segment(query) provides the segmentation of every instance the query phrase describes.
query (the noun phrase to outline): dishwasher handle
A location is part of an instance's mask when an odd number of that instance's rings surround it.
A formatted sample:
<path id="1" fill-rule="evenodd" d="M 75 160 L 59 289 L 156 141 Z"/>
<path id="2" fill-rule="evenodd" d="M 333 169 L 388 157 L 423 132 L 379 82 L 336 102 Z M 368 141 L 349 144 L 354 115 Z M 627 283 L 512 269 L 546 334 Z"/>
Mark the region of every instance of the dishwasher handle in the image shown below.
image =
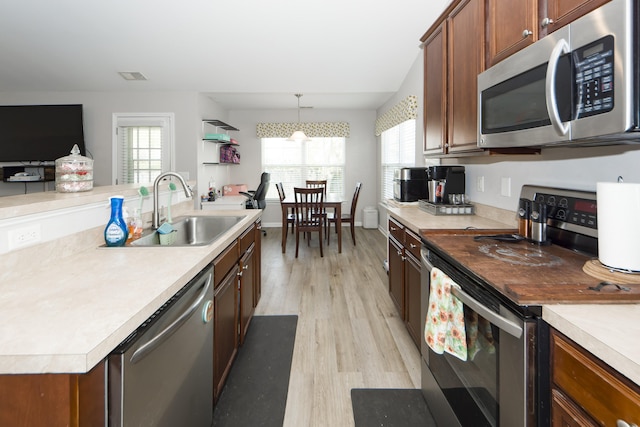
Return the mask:
<path id="1" fill-rule="evenodd" d="M 522 336 L 523 330 L 518 324 L 489 309 L 458 287 L 451 286 L 451 293 L 457 297 L 461 301 L 470 308 L 500 329 L 516 338 L 520 338 Z M 433 264 L 428 260 L 427 251 L 423 249 L 421 252 L 421 259 L 429 274 L 434 268 Z"/>
<path id="2" fill-rule="evenodd" d="M 185 323 L 197 309 L 203 301 L 211 286 L 213 274 L 211 270 L 206 277 L 206 283 L 203 290 L 196 299 L 178 318 L 147 342 L 136 350 L 132 355 L 130 361 L 132 363 L 136 363 L 141 360 L 167 339 Z"/>

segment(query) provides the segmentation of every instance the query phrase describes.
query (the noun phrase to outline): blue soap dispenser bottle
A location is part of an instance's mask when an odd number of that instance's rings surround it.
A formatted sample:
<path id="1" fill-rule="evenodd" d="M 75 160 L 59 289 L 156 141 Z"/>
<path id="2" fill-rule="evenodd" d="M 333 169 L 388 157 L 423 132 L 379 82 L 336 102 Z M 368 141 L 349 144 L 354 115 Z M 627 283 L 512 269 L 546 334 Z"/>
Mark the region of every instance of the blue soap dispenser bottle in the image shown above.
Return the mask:
<path id="1" fill-rule="evenodd" d="M 110 197 L 111 211 L 111 215 L 104 232 L 105 242 L 107 246 L 124 246 L 127 240 L 128 234 L 128 229 L 123 217 L 123 202 L 124 200 L 122 196 L 115 196 Z"/>

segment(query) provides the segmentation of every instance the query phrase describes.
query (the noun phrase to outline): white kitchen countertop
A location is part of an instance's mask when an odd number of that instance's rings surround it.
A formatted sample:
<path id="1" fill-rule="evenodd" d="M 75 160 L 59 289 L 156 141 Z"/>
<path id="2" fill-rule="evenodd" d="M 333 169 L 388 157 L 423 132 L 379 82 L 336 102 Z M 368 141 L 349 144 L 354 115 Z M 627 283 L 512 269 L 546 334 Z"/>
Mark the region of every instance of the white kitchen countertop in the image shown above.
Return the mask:
<path id="1" fill-rule="evenodd" d="M 543 306 L 543 319 L 552 326 L 635 383 L 640 385 L 640 304 L 558 304 Z M 470 227 L 481 228 L 515 228 L 511 218 L 515 221 L 515 216 L 507 212 L 493 212 L 484 208 L 480 211 L 487 212 L 493 218 L 497 218 L 501 221 L 476 215 L 472 216 L 437 216 L 422 211 L 414 205 L 402 206 L 387 206 L 388 213 L 417 233 L 419 229 L 454 229 Z"/>
<path id="2" fill-rule="evenodd" d="M 543 305 L 543 319 L 549 324 L 635 383 L 640 385 L 640 304 L 625 304 L 609 305 L 605 304 L 593 305 Z"/>
<path id="3" fill-rule="evenodd" d="M 241 210 L 235 211 L 202 211 L 184 212 L 193 215 L 240 215 L 247 216 L 210 245 L 198 247 L 109 248 L 97 246 L 78 252 L 62 250 L 56 253 L 71 253 L 46 264 L 46 268 L 40 267 L 37 258 L 30 260 L 31 268 L 25 269 L 0 283 L 0 374 L 27 373 L 84 373 L 89 371 L 193 277 L 206 266 L 262 214 L 261 210 Z"/>

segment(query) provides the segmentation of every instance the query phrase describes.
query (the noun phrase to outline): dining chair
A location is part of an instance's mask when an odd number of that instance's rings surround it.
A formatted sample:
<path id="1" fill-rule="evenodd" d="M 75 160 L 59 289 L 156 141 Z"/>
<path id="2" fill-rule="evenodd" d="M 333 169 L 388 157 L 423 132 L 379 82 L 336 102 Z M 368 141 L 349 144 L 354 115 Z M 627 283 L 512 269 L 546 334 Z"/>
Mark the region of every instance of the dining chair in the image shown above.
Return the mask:
<path id="1" fill-rule="evenodd" d="M 356 244 L 355 233 L 355 222 L 356 208 L 360 191 L 362 186 L 362 182 L 357 182 L 353 196 L 351 205 L 350 212 L 341 215 L 341 222 L 350 224 L 351 235 L 355 247 Z M 333 215 L 329 214 L 327 218 L 330 230 L 331 223 L 335 224 L 336 230 L 337 233 L 337 218 Z M 330 231 L 327 235 L 327 246 L 329 243 L 329 239 Z"/>
<path id="2" fill-rule="evenodd" d="M 319 245 L 321 257 L 323 257 L 323 248 L 322 244 L 323 238 L 323 230 L 324 218 L 316 213 L 323 211 L 323 207 L 324 193 L 322 188 L 304 188 L 294 187 L 295 204 L 295 221 L 296 243 L 296 252 L 295 257 L 298 258 L 299 242 L 300 232 L 309 234 L 308 246 L 310 242 L 310 236 L 312 232 L 317 231 L 319 236 Z"/>
<path id="3" fill-rule="evenodd" d="M 327 190 L 327 180 L 305 180 L 305 184 L 307 188 L 322 188 L 323 190 L 324 197 L 326 200 Z M 321 214 L 323 218 L 324 228 L 325 226 L 325 232 L 328 231 L 327 213 L 324 209 Z M 328 240 L 328 234 L 327 237 Z"/>
<path id="4" fill-rule="evenodd" d="M 286 215 L 287 228 L 285 231 L 285 236 L 288 235 L 288 225 L 291 224 L 292 234 L 295 230 L 295 215 L 293 211 L 294 209 L 290 212 L 282 206 L 282 202 L 286 197 L 283 186 L 282 182 L 276 183 L 276 185 L 282 210 L 282 215 Z"/>

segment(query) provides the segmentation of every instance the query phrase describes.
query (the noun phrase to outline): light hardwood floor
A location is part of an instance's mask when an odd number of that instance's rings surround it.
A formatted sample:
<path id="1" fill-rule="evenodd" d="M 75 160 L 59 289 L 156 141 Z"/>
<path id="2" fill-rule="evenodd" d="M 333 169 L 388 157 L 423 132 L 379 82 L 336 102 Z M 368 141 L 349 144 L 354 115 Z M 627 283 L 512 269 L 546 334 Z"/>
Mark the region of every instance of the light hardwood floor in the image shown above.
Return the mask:
<path id="1" fill-rule="evenodd" d="M 420 388 L 420 356 L 388 294 L 388 280 L 383 264 L 386 254 L 387 239 L 380 231 L 356 227 L 356 247 L 352 242 L 348 227 L 344 227 L 342 254 L 337 252 L 337 239 L 332 235 L 330 247 L 324 246 L 324 258 L 320 257 L 317 234 L 312 239 L 310 247 L 301 241 L 298 259 L 295 258 L 295 237 L 289 233 L 286 254 L 281 253 L 281 228 L 268 228 L 262 243 L 262 297 L 256 309 L 255 315 L 298 314 L 298 321 L 284 423 L 284 427 L 317 426 L 354 426 L 350 394 L 351 388 Z"/>

